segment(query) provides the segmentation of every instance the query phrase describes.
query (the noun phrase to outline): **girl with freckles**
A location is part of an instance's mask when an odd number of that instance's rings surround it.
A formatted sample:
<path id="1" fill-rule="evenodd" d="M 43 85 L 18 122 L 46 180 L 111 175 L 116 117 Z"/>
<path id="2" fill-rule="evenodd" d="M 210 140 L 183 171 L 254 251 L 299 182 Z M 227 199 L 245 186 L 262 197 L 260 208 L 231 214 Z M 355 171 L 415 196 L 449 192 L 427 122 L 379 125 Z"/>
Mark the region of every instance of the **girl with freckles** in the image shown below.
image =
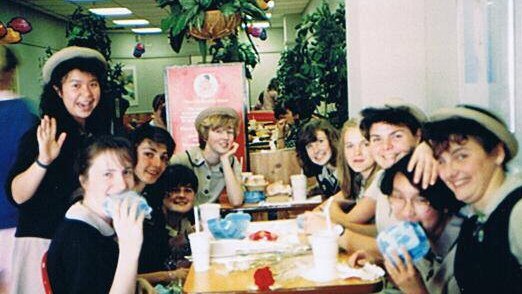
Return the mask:
<path id="1" fill-rule="evenodd" d="M 40 103 L 41 117 L 40 123 L 32 128 L 21 138 L 17 157 L 6 182 L 7 197 L 19 208 L 19 221 L 17 226 L 13 258 L 13 277 L 11 293 L 44 293 L 41 281 L 40 264 L 43 254 L 47 249 L 59 223 L 63 220 L 65 213 L 71 204 L 70 200 L 71 194 L 81 185 L 73 170 L 74 160 L 85 139 L 93 135 L 108 134 L 110 117 L 107 108 L 108 101 L 104 98 L 106 77 L 106 61 L 100 53 L 92 49 L 79 47 L 68 47 L 53 54 L 44 65 L 42 74 L 44 85 Z"/>

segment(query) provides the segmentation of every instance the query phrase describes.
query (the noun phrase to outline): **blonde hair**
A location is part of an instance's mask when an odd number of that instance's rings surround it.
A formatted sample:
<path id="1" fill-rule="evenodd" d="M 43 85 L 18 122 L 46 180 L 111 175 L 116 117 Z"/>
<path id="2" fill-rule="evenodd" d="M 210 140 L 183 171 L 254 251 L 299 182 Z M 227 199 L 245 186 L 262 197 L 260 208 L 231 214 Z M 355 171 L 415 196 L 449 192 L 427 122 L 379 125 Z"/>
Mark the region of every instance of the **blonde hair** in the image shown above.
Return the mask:
<path id="1" fill-rule="evenodd" d="M 204 149 L 206 145 L 206 142 L 208 139 L 209 130 L 215 130 L 221 127 L 226 128 L 232 127 L 234 131 L 234 139 L 237 137 L 239 128 L 239 119 L 236 117 L 224 114 L 215 114 L 207 117 L 197 124 L 196 127 L 198 134 L 199 145 L 201 149 Z"/>
<path id="2" fill-rule="evenodd" d="M 355 200 L 356 196 L 353 190 L 354 190 L 355 184 L 353 180 L 355 173 L 350 167 L 346 158 L 344 150 L 345 142 L 345 135 L 348 130 L 353 128 L 359 131 L 360 118 L 352 118 L 344 123 L 340 133 L 340 139 L 338 145 L 337 169 L 338 179 L 339 177 L 341 191 L 342 191 L 345 198 L 351 198 Z M 373 179 L 375 174 L 378 169 L 374 163 L 374 167 L 371 173 L 365 183 L 363 188 L 367 188 Z"/>

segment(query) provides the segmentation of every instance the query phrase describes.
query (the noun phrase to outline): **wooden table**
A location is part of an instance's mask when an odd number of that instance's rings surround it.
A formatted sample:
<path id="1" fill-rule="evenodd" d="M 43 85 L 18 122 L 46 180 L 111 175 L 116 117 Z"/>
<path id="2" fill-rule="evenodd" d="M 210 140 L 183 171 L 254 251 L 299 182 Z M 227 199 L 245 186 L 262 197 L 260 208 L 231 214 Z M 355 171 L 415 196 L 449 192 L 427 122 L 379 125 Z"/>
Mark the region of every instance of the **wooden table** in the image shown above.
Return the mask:
<path id="1" fill-rule="evenodd" d="M 229 272 L 224 270 L 225 266 L 216 262 L 213 258 L 209 271 L 205 272 L 195 272 L 193 267 L 191 267 L 183 288 L 183 293 L 260 293 L 255 285 L 254 278 L 254 273 L 257 268 L 253 268 L 243 271 L 233 271 Z M 299 276 L 280 278 L 274 275 L 277 287 L 270 291 L 278 293 L 293 293 L 297 292 L 310 293 L 371 293 L 381 291 L 383 286 L 382 279 L 371 281 L 364 281 L 355 278 L 341 279 L 320 283 L 307 280 Z M 283 221 L 256 222 L 251 225 L 264 227 L 268 226 L 274 228 L 274 232 L 278 233 L 277 228 L 281 228 L 283 233 L 296 226 L 295 220 L 285 220 Z M 273 271 L 277 272 L 278 267 L 285 267 L 294 268 L 294 264 L 287 259 L 283 259 L 270 266 Z M 312 258 L 311 252 L 305 252 L 305 255 L 295 258 Z M 348 255 L 342 252 L 339 257 L 341 261 L 345 261 Z M 232 259 L 237 260 L 238 256 Z"/>
<path id="2" fill-rule="evenodd" d="M 213 264 L 208 272 L 196 273 L 192 267 L 190 270 L 183 288 L 183 293 L 264 293 L 261 291 L 253 290 L 254 281 L 253 276 L 255 271 L 254 269 L 244 272 L 232 272 L 225 276 L 217 273 Z M 297 292 L 308 293 L 342 293 L 351 294 L 374 293 L 382 290 L 383 284 L 381 280 L 367 282 L 352 278 L 342 280 L 340 279 L 329 282 L 322 283 L 318 283 L 306 280 L 302 278 L 298 278 L 277 284 L 281 287 L 268 292 L 283 293 L 293 293 Z"/>

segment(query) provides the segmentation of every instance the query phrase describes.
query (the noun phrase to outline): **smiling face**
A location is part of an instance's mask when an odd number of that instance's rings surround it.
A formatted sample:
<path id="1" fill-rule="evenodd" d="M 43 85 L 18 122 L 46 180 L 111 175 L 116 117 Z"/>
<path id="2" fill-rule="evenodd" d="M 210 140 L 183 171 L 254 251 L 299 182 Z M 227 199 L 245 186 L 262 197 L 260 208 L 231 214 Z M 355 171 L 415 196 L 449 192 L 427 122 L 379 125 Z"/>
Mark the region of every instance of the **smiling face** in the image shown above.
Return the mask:
<path id="1" fill-rule="evenodd" d="M 85 124 L 85 120 L 90 116 L 100 101 L 101 89 L 100 84 L 96 76 L 86 72 L 83 72 L 77 69 L 72 69 L 62 80 L 62 84 L 61 89 L 54 87 L 58 94 L 62 99 L 66 109 L 73 118 L 79 123 L 83 125 Z"/>
<path id="2" fill-rule="evenodd" d="M 495 173 L 502 172 L 502 162 L 505 154 L 501 152 L 502 148 L 495 148 L 489 155 L 478 142 L 473 137 L 470 137 L 461 143 L 450 141 L 448 149 L 439 155 L 439 175 L 449 188 L 454 192 L 457 199 L 466 203 L 478 207 L 484 207 L 484 202 L 487 202 L 486 191 L 493 185 L 492 180 Z"/>
<path id="3" fill-rule="evenodd" d="M 315 134 L 317 140 L 313 142 L 308 143 L 306 146 L 306 150 L 309 157 L 312 162 L 317 165 L 321 166 L 325 166 L 330 160 L 332 156 L 332 152 L 328 138 L 324 131 L 318 129 Z"/>
<path id="4" fill-rule="evenodd" d="M 222 155 L 227 153 L 232 147 L 234 140 L 235 136 L 234 127 L 219 127 L 215 129 L 210 129 L 208 132 L 208 138 L 206 142 L 205 149 L 214 153 L 218 155 Z"/>
<path id="5" fill-rule="evenodd" d="M 377 163 L 381 168 L 386 169 L 390 167 L 401 158 L 412 150 L 416 146 L 420 139 L 418 135 L 413 135 L 408 127 L 400 125 L 394 125 L 383 122 L 373 123 L 369 130 L 370 144 L 370 148 L 372 156 Z"/>
<path id="6" fill-rule="evenodd" d="M 391 194 L 389 197 L 390 204 L 394 217 L 401 221 L 420 222 L 425 230 L 428 232 L 432 232 L 435 228 L 439 219 L 439 213 L 429 204 L 428 200 L 420 195 L 419 189 L 412 185 L 404 174 L 400 173 L 397 173 L 394 178 L 393 183 L 393 189 Z"/>
<path id="7" fill-rule="evenodd" d="M 170 211 L 181 213 L 185 213 L 189 211 L 193 208 L 195 199 L 195 190 L 189 186 L 178 186 L 167 193 L 163 200 L 163 204 L 166 209 Z"/>
<path id="8" fill-rule="evenodd" d="M 85 192 L 85 198 L 88 199 L 94 198 L 98 200 L 97 202 L 101 203 L 105 197 L 123 192 L 134 187 L 134 178 L 132 162 L 124 160 L 113 151 L 105 151 L 94 157 L 85 176 L 80 176 L 80 183 Z"/>
<path id="9" fill-rule="evenodd" d="M 370 169 L 374 166 L 375 162 L 370 154 L 369 143 L 362 135 L 358 127 L 349 127 L 344 134 L 343 143 L 344 141 L 344 154 L 348 164 L 352 170 L 358 173 L 362 173 Z"/>
<path id="10" fill-rule="evenodd" d="M 169 157 L 166 145 L 157 143 L 149 139 L 145 139 L 137 146 L 137 163 L 135 169 L 135 173 L 138 179 L 142 182 L 146 184 L 154 184 L 159 178 L 165 170 L 168 164 Z"/>

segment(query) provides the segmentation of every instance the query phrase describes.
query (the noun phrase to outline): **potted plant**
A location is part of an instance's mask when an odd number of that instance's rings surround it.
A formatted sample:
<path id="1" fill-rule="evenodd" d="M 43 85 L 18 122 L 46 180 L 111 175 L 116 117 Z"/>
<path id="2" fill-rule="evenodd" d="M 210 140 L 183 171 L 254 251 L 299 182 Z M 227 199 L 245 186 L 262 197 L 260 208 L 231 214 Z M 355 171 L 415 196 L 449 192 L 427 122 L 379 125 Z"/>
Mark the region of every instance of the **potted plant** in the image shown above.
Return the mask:
<path id="1" fill-rule="evenodd" d="M 307 120 L 314 114 L 324 117 L 339 128 L 348 116 L 347 71 L 346 55 L 345 14 L 344 4 L 341 3 L 338 9 L 332 13 L 327 3 L 323 2 L 316 11 L 304 17 L 302 22 L 296 26 L 296 39 L 295 46 L 284 51 L 279 62 L 277 77 L 280 86 L 279 93 L 283 101 L 290 100 L 296 101 L 300 108 L 300 119 Z"/>
<path id="2" fill-rule="evenodd" d="M 176 53 L 180 52 L 184 38 L 187 37 L 192 37 L 198 40 L 200 52 L 206 62 L 207 46 L 207 40 L 212 40 L 219 39 L 231 34 L 237 35 L 237 29 L 240 23 L 244 23 L 246 28 L 247 19 L 252 20 L 268 20 L 264 10 L 268 8 L 263 5 L 265 1 L 249 0 L 155 0 L 161 8 L 170 7 L 170 16 L 162 20 L 161 25 L 163 31 L 168 32 L 171 46 Z"/>

